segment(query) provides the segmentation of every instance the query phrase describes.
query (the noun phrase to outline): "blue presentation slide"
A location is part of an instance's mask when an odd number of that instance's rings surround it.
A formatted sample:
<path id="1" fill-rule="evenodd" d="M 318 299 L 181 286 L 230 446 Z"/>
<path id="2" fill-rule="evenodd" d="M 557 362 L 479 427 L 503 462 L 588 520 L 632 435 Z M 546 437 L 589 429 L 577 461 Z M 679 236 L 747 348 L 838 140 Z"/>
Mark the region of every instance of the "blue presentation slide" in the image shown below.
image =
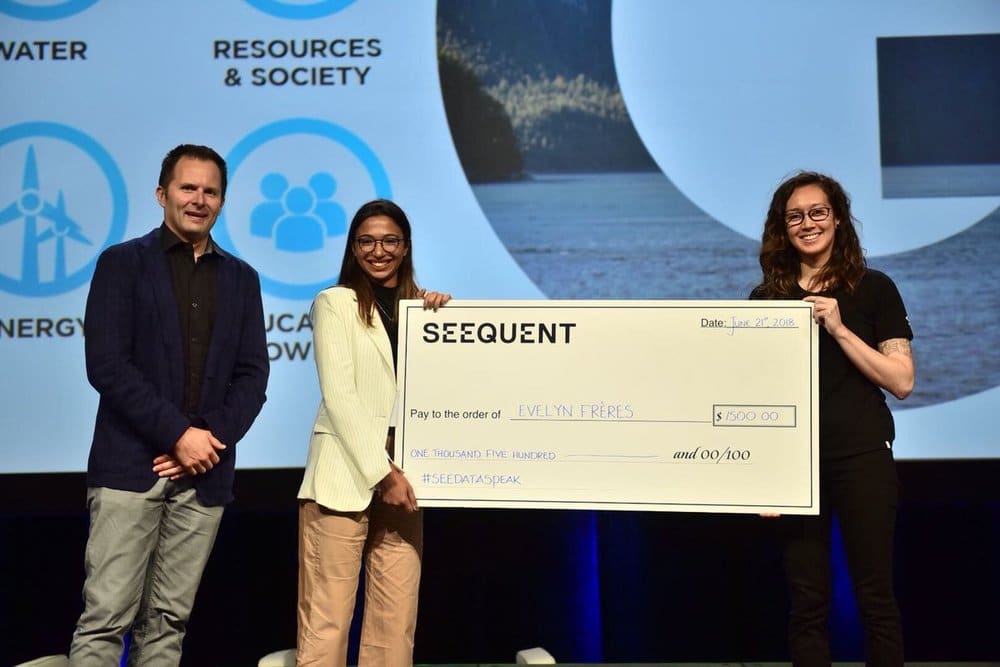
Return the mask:
<path id="1" fill-rule="evenodd" d="M 991 417 L 1000 407 L 1000 339 L 993 321 L 1000 305 L 1000 6 L 995 0 L 883 0 L 649 2 L 644 0 L 425 0 L 244 0 L 145 2 L 106 0 L 0 0 L 0 438 L 0 473 L 84 471 L 98 398 L 84 375 L 83 317 L 90 277 L 102 249 L 155 228 L 163 217 L 153 192 L 165 151 L 180 143 L 210 144 L 228 160 L 229 190 L 213 236 L 218 243 L 260 271 L 272 368 L 267 404 L 237 452 L 241 468 L 303 466 L 319 394 L 311 348 L 310 305 L 317 291 L 336 283 L 350 218 L 361 203 L 376 197 L 392 198 L 406 210 L 414 226 L 413 251 L 419 284 L 464 299 L 744 299 L 759 280 L 758 246 L 767 206 L 776 185 L 797 169 L 821 170 L 840 180 L 851 196 L 869 266 L 890 274 L 903 296 L 914 333 L 917 389 L 906 401 L 889 400 L 896 420 L 896 456 L 902 460 L 1000 457 Z"/>

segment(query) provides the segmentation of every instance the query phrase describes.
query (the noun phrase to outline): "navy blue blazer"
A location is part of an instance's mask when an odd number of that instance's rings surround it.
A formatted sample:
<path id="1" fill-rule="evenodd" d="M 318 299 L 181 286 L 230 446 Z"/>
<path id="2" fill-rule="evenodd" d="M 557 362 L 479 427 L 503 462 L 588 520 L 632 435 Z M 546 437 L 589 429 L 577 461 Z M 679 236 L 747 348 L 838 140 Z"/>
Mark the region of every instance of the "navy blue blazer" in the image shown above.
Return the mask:
<path id="1" fill-rule="evenodd" d="M 88 379 L 100 397 L 88 467 L 87 485 L 141 492 L 149 490 L 159 477 L 151 470 L 155 456 L 172 452 L 176 442 L 191 424 L 184 412 L 184 360 L 179 318 L 168 261 L 160 243 L 160 228 L 145 235 L 105 249 L 99 257 L 88 295 L 85 319 L 85 348 Z M 199 414 L 213 434 L 228 447 L 220 453 L 220 462 L 209 472 L 193 477 L 199 499 L 205 505 L 222 505 L 232 500 L 236 444 L 247 432 L 264 403 L 269 366 L 259 278 L 249 264 L 215 246 L 220 255 L 216 277 L 216 316 L 200 394 Z"/>

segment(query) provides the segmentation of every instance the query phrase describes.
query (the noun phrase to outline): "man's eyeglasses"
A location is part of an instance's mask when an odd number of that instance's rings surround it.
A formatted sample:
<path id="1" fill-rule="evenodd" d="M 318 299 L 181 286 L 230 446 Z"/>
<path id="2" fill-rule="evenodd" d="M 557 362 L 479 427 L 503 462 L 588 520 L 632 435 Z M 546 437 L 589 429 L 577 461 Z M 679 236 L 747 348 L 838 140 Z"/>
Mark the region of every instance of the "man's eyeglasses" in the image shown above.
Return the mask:
<path id="1" fill-rule="evenodd" d="M 785 222 L 787 227 L 794 227 L 800 225 L 808 214 L 809 219 L 815 222 L 821 222 L 827 220 L 831 212 L 831 207 L 827 206 L 818 206 L 808 210 L 806 213 L 796 210 L 785 213 Z"/>
<path id="2" fill-rule="evenodd" d="M 377 239 L 367 236 L 362 236 L 355 239 L 356 246 L 364 252 L 372 252 L 379 243 L 384 251 L 391 254 L 398 250 L 404 242 L 403 238 L 392 236 L 388 236 L 381 239 Z"/>

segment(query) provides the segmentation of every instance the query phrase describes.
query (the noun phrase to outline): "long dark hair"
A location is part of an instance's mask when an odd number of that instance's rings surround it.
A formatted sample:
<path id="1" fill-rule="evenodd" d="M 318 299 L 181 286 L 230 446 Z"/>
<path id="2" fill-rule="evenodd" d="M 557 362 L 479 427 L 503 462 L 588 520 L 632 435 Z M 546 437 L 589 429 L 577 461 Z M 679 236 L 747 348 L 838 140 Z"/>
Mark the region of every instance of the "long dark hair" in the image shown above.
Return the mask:
<path id="1" fill-rule="evenodd" d="M 852 292 L 858 285 L 866 270 L 866 262 L 855 227 L 856 220 L 851 213 L 849 196 L 837 181 L 826 175 L 809 171 L 800 171 L 784 181 L 776 190 L 772 198 L 763 230 L 759 259 L 762 272 L 762 282 L 756 291 L 764 296 L 776 297 L 792 295 L 796 292 L 800 271 L 800 256 L 790 242 L 785 219 L 787 202 L 797 188 L 812 185 L 820 187 L 827 196 L 835 220 L 839 223 L 836 228 L 831 256 L 815 277 L 816 282 L 828 289 L 843 287 Z"/>
<path id="2" fill-rule="evenodd" d="M 399 251 L 409 250 L 402 258 L 397 274 L 397 302 L 394 306 L 394 313 L 398 306 L 398 299 L 414 298 L 418 290 L 415 280 L 410 222 L 402 209 L 392 201 L 385 199 L 377 199 L 363 204 L 355 214 L 350 225 L 339 277 L 338 285 L 352 288 L 357 296 L 359 317 L 368 326 L 373 326 L 373 321 L 375 297 L 369 277 L 361 267 L 353 251 L 358 229 L 364 221 L 373 216 L 385 216 L 394 221 L 403 233 L 403 245 Z"/>

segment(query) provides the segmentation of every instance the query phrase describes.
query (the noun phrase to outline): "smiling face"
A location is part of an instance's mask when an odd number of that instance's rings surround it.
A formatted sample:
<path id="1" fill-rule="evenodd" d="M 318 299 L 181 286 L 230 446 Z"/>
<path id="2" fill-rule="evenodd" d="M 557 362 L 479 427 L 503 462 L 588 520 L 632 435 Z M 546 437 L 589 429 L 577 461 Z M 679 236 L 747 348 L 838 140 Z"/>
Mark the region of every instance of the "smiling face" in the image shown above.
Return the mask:
<path id="1" fill-rule="evenodd" d="M 796 188 L 789 197 L 785 207 L 786 230 L 791 244 L 797 252 L 801 261 L 814 267 L 821 267 L 827 263 L 833 251 L 836 228 L 838 223 L 826 193 L 819 185 L 811 184 Z"/>
<path id="2" fill-rule="evenodd" d="M 385 215 L 375 215 L 365 219 L 358 227 L 352 240 L 352 251 L 359 265 L 372 282 L 388 287 L 395 287 L 398 283 L 398 271 L 409 249 L 402 230 L 391 218 Z M 398 241 L 397 247 L 386 249 L 386 245 L 393 246 L 392 240 Z M 370 245 L 374 241 L 373 247 L 366 249 L 363 245 Z"/>
<path id="3" fill-rule="evenodd" d="M 204 248 L 211 230 L 215 223 L 223 205 L 222 178 L 219 168 L 213 161 L 182 156 L 176 163 L 172 177 L 166 187 L 158 186 L 156 190 L 157 199 L 164 211 L 164 223 L 176 235 L 183 240 L 194 245 L 197 253 Z"/>

